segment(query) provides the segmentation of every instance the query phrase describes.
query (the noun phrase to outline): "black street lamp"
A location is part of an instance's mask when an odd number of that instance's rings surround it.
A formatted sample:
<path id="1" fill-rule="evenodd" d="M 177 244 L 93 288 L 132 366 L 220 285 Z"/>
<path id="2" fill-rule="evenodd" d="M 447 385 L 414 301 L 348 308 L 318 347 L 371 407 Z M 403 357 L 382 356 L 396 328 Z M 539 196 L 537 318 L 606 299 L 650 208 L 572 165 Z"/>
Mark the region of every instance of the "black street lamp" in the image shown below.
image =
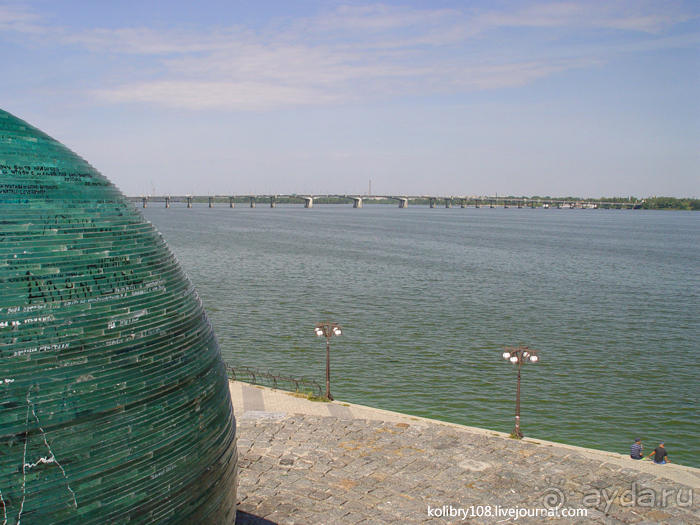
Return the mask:
<path id="1" fill-rule="evenodd" d="M 325 336 L 326 340 L 326 398 L 330 401 L 334 400 L 330 392 L 330 338 L 333 336 L 340 336 L 342 333 L 341 329 L 338 323 L 325 322 L 327 323 L 316 323 L 315 332 L 318 337 Z"/>
<path id="2" fill-rule="evenodd" d="M 516 439 L 523 439 L 523 434 L 520 428 L 520 402 L 521 368 L 522 363 L 528 361 L 536 364 L 539 360 L 536 350 L 531 350 L 526 346 L 521 344 L 517 347 L 504 347 L 502 357 L 511 363 L 518 365 L 517 388 L 515 422 L 515 428 L 512 436 Z"/>

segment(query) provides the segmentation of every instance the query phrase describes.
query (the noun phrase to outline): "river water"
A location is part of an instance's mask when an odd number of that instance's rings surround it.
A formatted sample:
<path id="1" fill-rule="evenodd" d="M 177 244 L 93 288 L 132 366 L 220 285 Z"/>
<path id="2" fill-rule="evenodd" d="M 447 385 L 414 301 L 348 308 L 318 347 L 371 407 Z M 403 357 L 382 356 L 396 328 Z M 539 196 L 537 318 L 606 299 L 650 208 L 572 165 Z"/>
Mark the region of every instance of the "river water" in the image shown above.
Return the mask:
<path id="1" fill-rule="evenodd" d="M 331 340 L 332 392 L 336 399 L 468 425 L 508 432 L 512 431 L 518 369 L 501 358 L 502 347 L 522 343 L 540 351 L 540 363 L 522 366 L 521 426 L 526 436 L 628 454 L 635 436 L 643 439 L 647 453 L 664 440 L 671 460 L 700 468 L 700 213 L 629 210 L 460 209 L 366 205 L 361 209 L 340 205 L 258 207 L 194 205 L 191 210 L 176 202 L 170 209 L 154 204 L 143 212 L 163 234 L 197 288 L 216 331 L 226 362 L 325 382 L 325 339 L 313 336 L 315 322 L 331 320 L 343 325 L 344 335 Z"/>

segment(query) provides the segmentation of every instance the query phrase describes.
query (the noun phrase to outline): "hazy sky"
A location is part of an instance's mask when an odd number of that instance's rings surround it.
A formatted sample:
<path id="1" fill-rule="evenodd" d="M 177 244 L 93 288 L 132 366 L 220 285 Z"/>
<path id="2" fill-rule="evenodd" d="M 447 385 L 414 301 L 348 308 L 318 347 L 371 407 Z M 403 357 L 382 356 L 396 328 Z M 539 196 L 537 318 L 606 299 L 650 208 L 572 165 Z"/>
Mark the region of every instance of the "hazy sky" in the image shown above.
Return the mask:
<path id="1" fill-rule="evenodd" d="M 156 194 L 303 193 L 366 193 L 371 179 L 373 194 L 612 196 L 700 196 L 700 1 L 590 0 L 556 2 L 424 0 L 386 1 L 285 0 L 111 1 L 84 0 L 0 0 L 0 107 L 42 129 L 79 154 L 130 195 Z"/>

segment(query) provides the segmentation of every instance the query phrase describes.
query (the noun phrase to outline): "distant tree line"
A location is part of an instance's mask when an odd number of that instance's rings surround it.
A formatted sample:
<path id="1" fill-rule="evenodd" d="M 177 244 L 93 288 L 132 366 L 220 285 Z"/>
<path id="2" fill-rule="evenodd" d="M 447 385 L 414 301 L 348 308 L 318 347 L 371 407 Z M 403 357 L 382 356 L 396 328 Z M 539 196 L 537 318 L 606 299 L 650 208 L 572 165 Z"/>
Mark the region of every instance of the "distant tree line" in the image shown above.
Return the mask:
<path id="1" fill-rule="evenodd" d="M 696 211 L 700 210 L 700 199 L 681 198 L 681 199 L 670 197 L 654 197 L 648 198 L 641 204 L 641 209 L 658 210 L 692 210 Z"/>

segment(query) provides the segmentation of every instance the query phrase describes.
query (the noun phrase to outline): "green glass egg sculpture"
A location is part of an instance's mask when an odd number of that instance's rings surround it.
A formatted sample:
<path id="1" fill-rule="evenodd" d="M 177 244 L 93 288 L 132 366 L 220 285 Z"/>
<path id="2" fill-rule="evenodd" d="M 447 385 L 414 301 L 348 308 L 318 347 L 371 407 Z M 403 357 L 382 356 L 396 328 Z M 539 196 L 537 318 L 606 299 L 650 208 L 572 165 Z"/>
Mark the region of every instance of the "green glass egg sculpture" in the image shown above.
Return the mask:
<path id="1" fill-rule="evenodd" d="M 237 474 L 236 428 L 225 369 L 214 333 L 193 286 L 162 237 L 113 184 L 81 158 L 55 140 L 21 120 L 0 109 L 0 525 L 230 524 L 235 521 Z"/>

